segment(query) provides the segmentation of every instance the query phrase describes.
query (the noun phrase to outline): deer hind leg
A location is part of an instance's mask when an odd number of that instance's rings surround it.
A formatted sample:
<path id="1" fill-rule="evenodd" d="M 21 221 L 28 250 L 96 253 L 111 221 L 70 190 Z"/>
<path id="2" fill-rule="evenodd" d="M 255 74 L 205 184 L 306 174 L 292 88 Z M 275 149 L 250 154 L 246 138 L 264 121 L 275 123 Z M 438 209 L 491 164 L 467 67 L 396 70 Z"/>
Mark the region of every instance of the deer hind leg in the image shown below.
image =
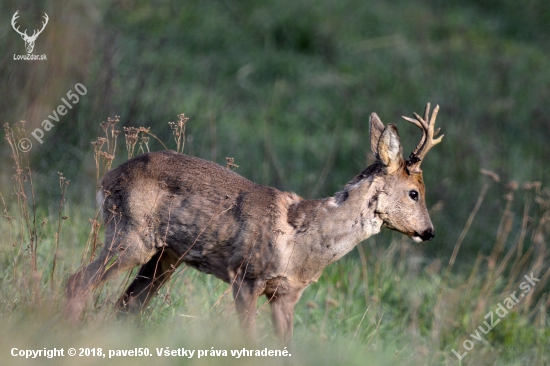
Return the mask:
<path id="1" fill-rule="evenodd" d="M 67 303 L 65 309 L 66 316 L 73 321 L 78 321 L 85 307 L 86 301 L 91 291 L 123 272 L 145 263 L 152 257 L 156 249 L 148 249 L 141 237 L 137 233 L 133 233 L 122 235 L 117 234 L 113 235 L 106 235 L 107 243 L 103 248 L 98 258 L 69 278 L 67 285 Z"/>
<path id="2" fill-rule="evenodd" d="M 287 344 L 291 341 L 293 332 L 293 317 L 295 305 L 299 299 L 303 290 L 304 289 L 280 294 L 266 294 L 271 307 L 272 321 L 275 331 L 277 335 L 283 344 Z"/>
<path id="3" fill-rule="evenodd" d="M 163 285 L 169 280 L 172 274 L 181 262 L 176 254 L 170 250 L 163 248 L 158 251 L 148 262 L 143 265 L 133 281 L 126 290 L 122 297 L 118 300 L 117 307 L 125 312 L 135 312 L 140 311 L 146 307 L 149 302 Z"/>

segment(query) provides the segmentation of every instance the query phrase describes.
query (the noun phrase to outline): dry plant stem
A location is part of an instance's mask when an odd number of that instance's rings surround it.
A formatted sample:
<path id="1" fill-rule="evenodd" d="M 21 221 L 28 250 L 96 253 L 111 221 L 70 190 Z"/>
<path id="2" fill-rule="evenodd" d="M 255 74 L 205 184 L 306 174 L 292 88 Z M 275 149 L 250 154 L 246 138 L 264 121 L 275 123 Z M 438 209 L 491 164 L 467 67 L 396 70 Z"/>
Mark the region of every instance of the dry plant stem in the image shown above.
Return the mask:
<path id="1" fill-rule="evenodd" d="M 128 160 L 134 157 L 135 148 L 138 140 L 140 144 L 138 150 L 144 153 L 143 145 L 144 143 L 148 151 L 149 150 L 148 143 L 148 137 L 144 136 L 143 134 L 149 135 L 153 137 L 162 144 L 165 149 L 168 149 L 157 136 L 150 132 L 150 128 L 138 127 L 139 128 L 131 127 L 123 127 L 125 138 L 126 145 L 128 156 Z M 114 151 L 112 155 L 114 156 Z M 140 133 L 142 134 L 140 137 Z"/>
<path id="2" fill-rule="evenodd" d="M 174 279 L 173 279 L 166 282 L 166 294 L 167 295 L 163 296 L 163 299 L 159 308 L 159 312 L 165 305 L 169 307 L 170 306 L 172 305 L 170 298 L 170 294 L 173 286 L 176 280 Z M 147 316 L 146 321 L 151 321 L 154 314 L 154 311 L 150 311 Z M 188 267 L 186 265 L 182 267 L 182 269 L 178 271 L 177 275 L 178 275 L 184 272 Z M 143 318 L 143 310 L 140 310 L 140 320 L 142 316 Z M 156 307 L 152 307 L 153 309 Z M 156 277 L 156 272 L 155 275 Z"/>
<path id="3" fill-rule="evenodd" d="M 12 149 L 12 155 L 13 153 L 13 130 L 10 128 L 8 123 L 5 123 L 4 126 L 5 137 L 9 144 Z M 18 265 L 17 267 L 18 260 L 22 249 L 20 244 L 17 255 L 13 255 L 13 277 L 17 282 L 18 275 L 17 271 Z M 6 203 L 2 195 L 2 201 L 4 204 L 4 216 L 7 217 L 10 223 L 10 243 L 12 239 L 12 232 L 11 219 L 16 217 L 9 216 L 8 213 Z M 16 229 L 15 236 L 20 236 L 23 240 L 23 228 L 21 220 L 16 220 L 19 222 L 19 226 L 20 230 Z M 19 208 L 20 198 L 17 194 L 17 187 L 15 191 L 18 203 L 17 207 Z M 12 178 L 17 186 L 17 180 L 14 178 L 17 176 L 13 176 Z M 17 240 L 12 243 L 15 247 L 17 244 Z M 15 159 L 15 155 L 11 156 Z M 15 163 L 17 167 L 17 162 L 15 162 Z"/>
<path id="4" fill-rule="evenodd" d="M 452 268 L 456 259 L 458 252 L 463 241 L 470 228 L 477 213 L 479 209 L 490 186 L 489 182 L 484 184 L 481 190 L 474 208 L 470 214 L 465 226 L 460 235 L 456 243 L 448 265 L 445 272 L 443 279 L 439 286 L 439 290 L 438 295 L 436 301 L 434 312 L 434 330 L 433 335 L 438 338 L 437 329 L 439 328 L 438 324 L 440 321 L 440 311 L 439 309 L 441 305 L 442 296 Z"/>
<path id="5" fill-rule="evenodd" d="M 472 268 L 470 275 L 466 281 L 467 286 L 465 292 L 464 298 L 468 299 L 474 287 L 479 270 L 484 257 L 481 253 L 478 253 L 476 260 Z"/>
<path id="6" fill-rule="evenodd" d="M 512 257 L 512 256 L 516 255 L 516 247 L 518 246 L 518 242 L 516 242 L 510 249 L 506 255 L 504 257 L 497 268 L 494 275 L 496 279 L 497 278 L 500 277 L 508 267 L 508 265 Z M 510 285 L 512 279 L 509 275 L 509 280 L 508 285 Z M 517 261 L 520 258 L 516 258 Z"/>
<path id="7" fill-rule="evenodd" d="M 497 239 L 493 247 L 493 249 L 490 255 L 490 259 L 493 264 L 497 262 L 500 255 L 505 245 L 511 230 L 513 221 L 513 216 L 511 210 L 512 199 L 508 199 L 506 205 L 504 212 L 502 215 L 500 223 L 497 232 Z"/>
<path id="8" fill-rule="evenodd" d="M 0 192 L 0 199 L 2 202 L 4 208 L 3 213 L 3 217 L 7 219 L 9 224 L 8 227 L 9 231 L 8 238 L 8 242 L 12 243 L 11 242 L 12 236 L 12 231 L 11 220 L 15 217 L 13 217 L 9 215 L 6 203 L 2 194 Z"/>
<path id="9" fill-rule="evenodd" d="M 170 130 L 171 128 L 176 144 L 176 152 L 183 153 L 185 144 L 185 127 L 186 123 L 189 119 L 183 113 L 178 116 L 178 122 L 169 122 Z M 161 141 L 153 135 L 159 142 Z"/>
<path id="10" fill-rule="evenodd" d="M 325 310 L 324 314 L 323 319 L 319 333 L 321 337 L 325 336 L 324 331 L 326 324 L 326 323 L 328 316 L 329 308 L 331 305 L 328 300 L 332 295 L 330 289 L 331 291 L 330 287 L 329 290 L 327 292 L 327 298 L 324 303 L 325 305 Z"/>
<path id="11" fill-rule="evenodd" d="M 210 125 L 209 123 L 210 129 L 210 142 L 211 140 L 210 149 L 210 158 L 212 161 L 216 161 L 217 155 L 217 135 L 216 120 L 215 118 L 212 114 L 209 119 Z"/>
<path id="12" fill-rule="evenodd" d="M 99 232 L 101 225 L 98 220 L 100 212 L 98 209 L 95 214 L 94 219 L 89 219 L 91 226 L 90 232 L 88 235 L 85 248 L 81 260 L 81 267 L 86 263 L 86 257 L 89 261 L 93 260 L 94 254 L 98 245 L 98 238 Z"/>
<path id="13" fill-rule="evenodd" d="M 239 167 L 239 166 L 235 164 L 235 162 L 234 158 L 230 157 L 226 157 L 226 168 L 234 171 L 235 169 Z"/>
<path id="14" fill-rule="evenodd" d="M 380 302 L 381 284 L 380 265 L 378 261 L 376 261 L 374 266 L 373 283 L 374 295 L 376 308 L 375 309 L 377 314 L 380 309 L 380 307 L 379 300 Z"/>
<path id="15" fill-rule="evenodd" d="M 118 135 L 120 132 L 119 130 L 115 130 L 115 125 L 120 122 L 120 116 L 116 116 L 113 118 L 108 117 L 107 123 L 102 121 L 101 126 L 105 132 L 107 145 L 107 153 L 114 156 L 116 151 L 116 144 Z"/>
<path id="16" fill-rule="evenodd" d="M 352 340 L 356 340 L 355 339 L 358 333 L 360 328 L 363 321 L 366 316 L 367 313 L 370 308 L 370 305 L 368 305 L 357 327 L 353 337 Z M 350 349 L 351 347 L 351 342 L 350 344 Z"/>
<path id="17" fill-rule="evenodd" d="M 444 284 L 449 274 L 453 266 L 457 256 L 458 252 L 463 241 L 470 228 L 477 213 L 483 201 L 489 187 L 490 187 L 490 183 L 485 183 L 481 190 L 480 194 L 474 208 L 470 214 L 466 224 L 460 235 L 460 236 L 456 243 L 447 268 L 445 272 L 444 279 Z"/>
<path id="18" fill-rule="evenodd" d="M 525 193 L 525 206 L 523 216 L 522 228 L 520 233 L 520 237 L 518 245 L 518 254 L 510 272 L 508 283 L 506 288 L 509 289 L 515 286 L 516 280 L 520 274 L 520 272 L 524 269 L 526 264 L 531 257 L 534 251 L 534 245 L 529 246 L 529 248 L 523 256 L 519 255 L 520 251 L 523 252 L 523 242 L 525 237 L 527 233 L 527 226 L 529 219 L 529 203 L 532 199 L 530 194 Z M 543 218 L 541 219 L 537 228 L 533 230 L 533 236 L 531 239 L 531 243 L 533 243 L 534 235 L 539 232 L 542 228 L 541 224 L 545 223 L 545 218 L 548 213 L 547 211 L 543 214 Z"/>
<path id="19" fill-rule="evenodd" d="M 142 136 L 140 139 L 139 144 L 139 148 L 137 149 L 143 153 L 150 152 L 149 149 L 148 142 L 149 144 L 149 137 L 145 136 Z M 145 146 L 145 147 L 147 151 L 142 147 Z"/>
<path id="20" fill-rule="evenodd" d="M 370 306 L 369 301 L 370 294 L 368 280 L 368 272 L 366 256 L 363 247 L 360 243 L 357 247 L 359 253 L 361 264 L 361 270 L 363 282 L 365 287 L 364 291 L 366 304 L 368 306 L 367 310 Z"/>
<path id="21" fill-rule="evenodd" d="M 510 291 L 514 287 L 521 268 L 519 265 L 523 258 L 523 245 L 527 233 L 529 218 L 530 201 L 531 199 L 530 195 L 526 194 L 525 193 L 524 200 L 523 218 L 518 240 L 515 243 L 505 256 L 496 272 L 496 276 L 499 277 L 507 268 L 507 266 L 512 257 L 515 256 L 514 264 L 512 264 L 510 273 L 508 277 L 508 282 L 505 288 L 505 291 Z"/>
<path id="22" fill-rule="evenodd" d="M 114 156 L 116 154 L 117 140 L 118 135 L 120 134 L 120 130 L 115 130 L 115 126 L 119 121 L 119 116 L 116 116 L 114 121 L 111 122 L 111 142 L 112 147 L 109 151 L 110 154 Z"/>
<path id="23" fill-rule="evenodd" d="M 37 260 L 38 240 L 37 236 L 36 215 L 36 201 L 35 197 L 33 181 L 32 176 L 32 171 L 31 171 L 28 159 L 28 156 L 25 152 L 26 162 L 26 169 L 28 173 L 28 180 L 30 185 L 30 189 L 32 201 L 32 227 L 31 246 L 34 239 L 34 249 L 32 255 L 33 271 L 36 272 L 37 270 Z"/>
<path id="24" fill-rule="evenodd" d="M 542 243 L 537 243 L 535 240 L 531 246 L 535 248 L 536 253 L 534 257 L 536 262 L 531 266 L 530 272 L 534 273 L 535 276 L 538 276 L 543 270 L 543 266 L 545 265 L 546 255 L 546 246 Z M 535 291 L 531 291 L 526 295 L 524 303 L 524 313 L 526 316 L 530 309 L 535 297 L 535 293 L 539 292 L 546 285 L 542 282 L 538 282 Z M 535 229 L 534 234 L 538 231 Z"/>
<path id="25" fill-rule="evenodd" d="M 24 121 L 20 121 L 20 126 L 16 126 L 16 133 L 7 123 L 4 125 L 5 133 L 5 137 L 11 149 L 15 173 L 12 177 L 14 193 L 17 199 L 17 210 L 22 220 L 17 220 L 18 230 L 17 236 L 21 242 L 18 246 L 18 253 L 13 256 L 14 274 L 14 281 L 22 285 L 16 286 L 21 298 L 32 297 L 31 301 L 34 306 L 39 306 L 41 302 L 40 295 L 40 281 L 41 273 L 38 273 L 37 258 L 38 242 L 39 240 L 36 219 L 36 201 L 28 155 L 19 151 L 16 141 L 27 136 L 24 127 Z M 19 274 L 16 269 L 19 264 L 19 257 L 23 262 L 23 268 Z M 25 251 L 29 252 L 30 261 L 26 263 L 23 258 L 26 258 Z M 31 201 L 30 203 L 26 191 L 29 191 Z M 14 245 L 18 243 L 17 238 Z M 23 245 L 28 242 L 26 246 Z"/>
<path id="26" fill-rule="evenodd" d="M 128 154 L 127 159 L 129 160 L 133 158 L 135 146 L 137 142 L 139 137 L 138 136 L 140 131 L 141 130 L 133 127 L 123 127 L 125 138 L 127 153 Z"/>
<path id="27" fill-rule="evenodd" d="M 382 313 L 377 324 L 375 329 L 367 342 L 363 348 L 364 349 L 366 349 L 372 340 L 374 336 L 375 336 L 377 332 L 381 322 L 384 314 Z"/>
<path id="28" fill-rule="evenodd" d="M 2 194 L 0 192 L 0 198 L 2 201 L 4 208 L 4 215 L 3 215 L 8 221 L 8 231 L 9 229 L 8 237 L 8 241 L 10 244 L 13 242 L 14 247 L 17 243 L 13 241 L 12 242 L 13 238 L 12 219 L 15 217 L 10 216 L 8 212 L 6 203 Z M 13 268 L 13 277 L 16 282 L 17 280 L 17 255 L 13 255 L 11 259 L 12 264 Z M 16 286 L 13 286 L 12 291 L 12 296 L 10 296 L 10 298 L 14 298 L 14 297 Z M 19 249 L 20 251 L 20 246 Z"/>
<path id="29" fill-rule="evenodd" d="M 154 138 L 162 145 L 165 150 L 168 150 L 168 148 L 156 135 L 149 131 L 146 132 L 146 133 Z M 182 152 L 183 154 L 183 151 Z"/>
<path id="30" fill-rule="evenodd" d="M 103 145 L 107 140 L 104 138 L 97 138 L 97 140 L 92 142 L 92 144 L 94 148 L 94 158 L 96 166 L 96 191 L 97 189 L 97 182 L 99 181 L 100 175 L 99 177 L 100 171 L 100 160 L 101 156 L 99 153 L 102 149 Z"/>
<path id="31" fill-rule="evenodd" d="M 59 203 L 58 214 L 58 224 L 54 242 L 54 253 L 51 273 L 50 282 L 52 293 L 54 292 L 54 285 L 55 287 L 54 278 L 55 272 L 58 252 L 59 240 L 62 227 L 64 221 L 67 218 L 63 216 L 63 211 L 67 189 L 68 189 L 69 183 L 63 175 L 62 173 L 58 173 L 60 182 L 60 191 L 61 195 Z"/>
<path id="32" fill-rule="evenodd" d="M 524 209 L 522 224 L 519 241 L 519 244 L 517 250 L 517 258 L 520 258 L 522 254 L 523 250 L 523 245 L 524 241 L 527 231 L 527 226 L 529 218 L 530 201 L 529 196 L 526 192 L 525 196 L 524 201 L 525 202 Z"/>
<path id="33" fill-rule="evenodd" d="M 28 153 L 23 153 L 24 158 L 25 168 L 27 172 L 27 177 L 24 179 L 29 182 L 30 191 L 32 202 L 32 225 L 29 230 L 32 230 L 30 238 L 31 238 L 31 247 L 34 240 L 34 249 L 32 253 L 33 257 L 33 270 L 36 271 L 37 269 L 36 255 L 38 247 L 37 229 L 36 222 L 36 202 L 33 181 L 32 177 L 32 173 L 29 162 Z M 23 128 L 24 121 L 21 122 L 22 127 L 18 129 L 19 135 L 26 136 L 25 130 Z M 25 188 L 22 186 L 23 190 Z M 15 149 L 17 151 L 19 150 Z"/>
<path id="34" fill-rule="evenodd" d="M 24 219 L 19 222 L 19 235 L 23 243 L 27 240 L 24 239 L 27 237 L 29 241 L 29 246 L 31 258 L 31 266 L 33 271 L 37 270 L 35 252 L 37 239 L 36 235 L 35 204 L 33 204 L 32 223 L 31 220 L 31 214 L 29 211 L 29 205 L 28 198 L 25 192 L 25 183 L 28 179 L 32 180 L 32 176 L 23 175 L 22 161 L 21 163 L 22 157 L 19 150 L 16 145 L 16 138 L 13 130 L 7 123 L 4 125 L 5 131 L 5 137 L 9 144 L 12 152 L 12 157 L 14 164 L 15 173 L 12 177 L 14 184 L 14 192 L 17 198 L 17 207 L 21 217 Z M 24 131 L 18 130 L 21 134 L 25 135 Z M 34 191 L 32 196 L 34 200 Z M 19 123 L 23 124 L 24 120 Z"/>
<path id="35" fill-rule="evenodd" d="M 488 274 L 478 299 L 478 303 L 495 285 L 495 283 L 498 279 L 498 269 L 497 264 L 501 253 L 505 245 L 512 227 L 513 220 L 513 216 L 511 213 L 511 205 L 513 200 L 512 191 L 507 196 L 507 201 L 505 209 L 501 217 L 498 229 L 497 228 L 496 240 L 488 260 Z"/>
<path id="36" fill-rule="evenodd" d="M 530 307 L 526 305 L 525 312 L 526 316 L 531 319 L 535 317 L 538 311 L 541 317 L 547 317 L 547 313 L 546 309 L 547 309 L 550 303 L 550 294 L 548 294 L 547 301 L 544 301 L 544 293 L 540 298 L 536 306 L 532 307 L 531 313 L 527 314 L 528 310 L 529 312 Z M 544 290 L 542 290 L 546 285 L 550 277 L 550 266 L 546 271 L 543 276 L 540 277 L 540 282 L 537 283 L 538 293 L 539 292 Z M 544 319 L 542 325 L 546 325 L 546 321 Z M 536 291 L 532 291 L 534 298 L 534 294 Z"/>

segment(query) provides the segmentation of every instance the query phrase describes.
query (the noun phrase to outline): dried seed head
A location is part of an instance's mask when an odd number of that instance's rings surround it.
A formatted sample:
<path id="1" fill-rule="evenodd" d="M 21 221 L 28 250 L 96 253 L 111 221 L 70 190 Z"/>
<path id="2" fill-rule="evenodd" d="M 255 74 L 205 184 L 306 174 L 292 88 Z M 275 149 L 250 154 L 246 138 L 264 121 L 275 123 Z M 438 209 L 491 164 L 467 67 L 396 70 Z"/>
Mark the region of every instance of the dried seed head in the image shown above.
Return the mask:
<path id="1" fill-rule="evenodd" d="M 229 170 L 233 170 L 237 168 L 238 168 L 238 164 L 237 166 L 234 162 L 234 158 L 230 157 L 226 157 L 226 168 L 231 169 Z"/>
<path id="2" fill-rule="evenodd" d="M 500 176 L 497 174 L 495 172 L 484 169 L 480 169 L 480 173 L 489 177 L 495 181 L 496 182 L 500 182 Z"/>
<path id="3" fill-rule="evenodd" d="M 515 191 L 519 188 L 519 184 L 515 181 L 510 181 L 506 186 L 506 187 L 508 190 Z"/>
<path id="4" fill-rule="evenodd" d="M 541 182 L 536 181 L 534 182 L 525 182 L 522 187 L 525 190 L 539 190 L 541 186 Z"/>

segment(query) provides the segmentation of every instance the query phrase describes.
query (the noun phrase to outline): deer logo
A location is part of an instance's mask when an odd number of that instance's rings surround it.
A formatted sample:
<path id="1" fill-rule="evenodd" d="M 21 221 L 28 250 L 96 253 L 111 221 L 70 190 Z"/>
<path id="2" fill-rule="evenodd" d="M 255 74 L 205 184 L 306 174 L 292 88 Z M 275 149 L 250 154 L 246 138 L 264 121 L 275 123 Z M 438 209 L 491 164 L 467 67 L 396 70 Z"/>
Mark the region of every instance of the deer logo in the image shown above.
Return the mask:
<path id="1" fill-rule="evenodd" d="M 49 19 L 47 14 L 45 12 L 44 17 L 45 21 L 42 24 L 42 29 L 38 30 L 36 28 L 31 36 L 27 35 L 27 29 L 23 32 L 19 31 L 19 26 L 16 27 L 16 20 L 19 16 L 17 10 L 12 18 L 11 24 L 14 30 L 19 34 L 20 34 L 25 43 L 25 47 L 28 54 L 31 54 L 34 48 L 36 39 L 41 33 L 47 25 Z"/>

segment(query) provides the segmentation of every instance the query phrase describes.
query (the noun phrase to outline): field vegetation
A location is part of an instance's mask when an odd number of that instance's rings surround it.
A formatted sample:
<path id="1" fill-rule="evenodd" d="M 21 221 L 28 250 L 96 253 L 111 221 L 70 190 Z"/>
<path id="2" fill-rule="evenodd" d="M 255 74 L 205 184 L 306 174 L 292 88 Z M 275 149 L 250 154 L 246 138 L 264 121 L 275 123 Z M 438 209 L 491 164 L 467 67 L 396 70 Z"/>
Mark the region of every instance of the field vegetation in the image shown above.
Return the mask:
<path id="1" fill-rule="evenodd" d="M 294 364 L 550 365 L 550 257 L 547 246 L 550 235 L 550 143 L 550 3 L 477 0 L 461 1 L 263 1 L 101 2 L 1 2 L 0 43 L 6 54 L 0 60 L 0 101 L 5 137 L 0 144 L 0 364 L 21 364 L 22 359 L 10 356 L 10 349 L 74 348 L 131 349 L 138 347 L 206 349 L 280 348 L 272 334 L 267 303 L 259 304 L 259 345 L 246 344 L 239 331 L 229 286 L 183 265 L 140 318 L 120 319 L 111 307 L 135 272 L 96 291 L 81 326 L 66 323 L 61 312 L 66 279 L 95 255 L 103 240 L 95 199 L 98 178 L 107 170 L 138 154 L 168 148 L 226 165 L 226 157 L 233 157 L 236 172 L 253 181 L 314 198 L 332 195 L 374 160 L 369 148 L 368 117 L 375 110 L 385 123 L 396 123 L 407 155 L 419 140 L 419 131 L 399 118 L 422 110 L 427 101 L 441 106 L 438 123 L 446 137 L 422 162 L 429 210 L 437 233 L 434 241 L 417 245 L 400 234 L 386 231 L 369 239 L 343 259 L 327 268 L 321 279 L 306 290 L 296 308 L 294 344 L 289 358 L 223 357 L 223 364 Z M 47 54 L 48 61 L 14 61 L 12 55 L 25 53 L 21 38 L 9 27 L 9 19 L 19 9 L 22 28 L 33 29 L 45 11 L 51 20 L 36 42 L 35 54 Z M 79 82 L 88 92 L 44 136 L 42 145 L 31 135 Z M 151 358 L 66 358 L 27 360 L 28 364 L 150 363 Z M 155 358 L 155 364 L 220 364 L 220 358 Z M 506 313 L 496 309 L 514 294 L 521 300 Z M 480 330 L 491 311 L 498 323 L 486 334 Z M 32 150 L 23 153 L 17 145 L 24 136 L 32 142 Z"/>

